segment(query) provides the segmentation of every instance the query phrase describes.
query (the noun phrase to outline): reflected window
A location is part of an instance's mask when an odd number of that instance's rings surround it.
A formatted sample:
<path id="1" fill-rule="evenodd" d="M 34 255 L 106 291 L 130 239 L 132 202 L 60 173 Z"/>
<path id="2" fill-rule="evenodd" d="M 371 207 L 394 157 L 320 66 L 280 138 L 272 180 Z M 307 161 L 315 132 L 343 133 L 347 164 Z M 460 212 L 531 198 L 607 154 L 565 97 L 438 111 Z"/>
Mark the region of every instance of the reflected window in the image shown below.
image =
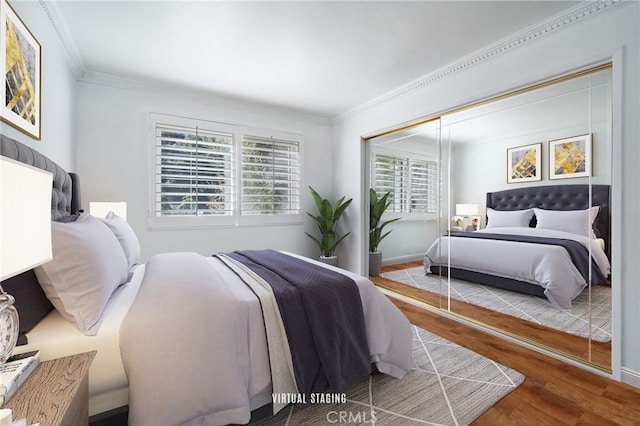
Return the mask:
<path id="1" fill-rule="evenodd" d="M 380 197 L 389 191 L 391 203 L 387 211 L 393 213 L 435 213 L 437 205 L 437 162 L 415 156 L 401 156 L 376 153 L 374 159 L 374 166 L 372 180 L 372 186 Z"/>

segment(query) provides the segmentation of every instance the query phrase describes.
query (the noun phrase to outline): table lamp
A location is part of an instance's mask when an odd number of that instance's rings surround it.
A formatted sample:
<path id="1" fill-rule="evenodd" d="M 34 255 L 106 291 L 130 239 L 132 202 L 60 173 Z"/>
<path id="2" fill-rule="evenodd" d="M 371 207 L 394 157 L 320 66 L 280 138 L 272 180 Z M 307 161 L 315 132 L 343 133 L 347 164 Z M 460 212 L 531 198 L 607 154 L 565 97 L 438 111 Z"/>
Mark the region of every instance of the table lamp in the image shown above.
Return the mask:
<path id="1" fill-rule="evenodd" d="M 90 202 L 90 214 L 96 217 L 103 218 L 111 211 L 126 221 L 127 203 L 125 202 Z"/>
<path id="2" fill-rule="evenodd" d="M 0 281 L 5 280 L 49 261 L 52 259 L 51 227 L 51 210 L 52 174 L 48 172 L 8 158 L 0 155 Z M 14 298 L 5 292 L 0 284 L 0 362 L 4 363 L 11 355 L 15 346 L 19 333 L 18 314 L 13 304 Z"/>
<path id="3" fill-rule="evenodd" d="M 465 219 L 479 214 L 479 208 L 477 204 L 456 204 L 456 215 L 464 217 Z M 470 232 L 475 230 L 470 220 L 469 221 L 465 231 Z"/>

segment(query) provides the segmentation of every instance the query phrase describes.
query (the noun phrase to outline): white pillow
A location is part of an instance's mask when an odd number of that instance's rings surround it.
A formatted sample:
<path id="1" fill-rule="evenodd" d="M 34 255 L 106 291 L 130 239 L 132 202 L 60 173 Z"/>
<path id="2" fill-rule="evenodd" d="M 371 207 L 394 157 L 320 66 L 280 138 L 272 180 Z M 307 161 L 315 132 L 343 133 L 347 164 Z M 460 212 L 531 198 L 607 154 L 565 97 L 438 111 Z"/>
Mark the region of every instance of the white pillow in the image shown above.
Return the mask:
<path id="1" fill-rule="evenodd" d="M 100 219 L 106 224 L 116 237 L 122 247 L 128 262 L 129 270 L 139 264 L 141 255 L 141 250 L 139 242 L 135 233 L 129 224 L 122 218 L 116 215 L 113 211 L 109 211 L 104 219 Z"/>
<path id="2" fill-rule="evenodd" d="M 509 227 L 529 227 L 532 218 L 534 213 L 532 209 L 509 211 L 501 211 L 487 208 L 487 224 L 486 228 Z"/>
<path id="3" fill-rule="evenodd" d="M 75 323 L 85 335 L 96 335 L 103 309 L 115 289 L 128 280 L 128 263 L 122 248 L 116 237 L 101 220 L 91 216 L 84 212 L 75 222 L 64 223 L 52 222 L 52 238 L 53 260 L 35 269 L 36 275 L 42 288 L 49 299 L 62 316 Z"/>
<path id="4" fill-rule="evenodd" d="M 596 236 L 593 230 L 593 223 L 597 216 L 599 210 L 599 206 L 595 206 L 588 209 L 582 210 L 571 210 L 567 211 L 547 210 L 534 208 L 537 223 L 535 228 L 557 230 L 571 233 L 595 239 Z"/>

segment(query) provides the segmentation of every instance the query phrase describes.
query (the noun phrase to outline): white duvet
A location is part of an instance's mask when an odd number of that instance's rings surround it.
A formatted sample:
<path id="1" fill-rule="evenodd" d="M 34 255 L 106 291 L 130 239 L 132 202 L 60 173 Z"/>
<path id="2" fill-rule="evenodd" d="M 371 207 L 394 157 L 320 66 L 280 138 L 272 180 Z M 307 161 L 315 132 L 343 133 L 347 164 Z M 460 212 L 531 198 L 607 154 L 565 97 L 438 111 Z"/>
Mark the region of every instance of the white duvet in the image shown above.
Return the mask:
<path id="1" fill-rule="evenodd" d="M 559 246 L 472 238 L 440 237 L 434 242 L 425 255 L 425 269 L 428 274 L 431 265 L 447 265 L 476 272 L 514 279 L 541 286 L 550 303 L 562 309 L 571 308 L 571 301 L 580 294 L 587 284 L 565 249 Z M 570 239 L 581 243 L 591 251 L 592 259 L 606 277 L 610 272 L 610 263 L 603 249 L 601 240 L 590 239 L 579 235 L 559 231 L 531 228 L 490 228 L 476 231 L 480 232 Z"/>
<path id="2" fill-rule="evenodd" d="M 272 385 L 267 341 L 260 303 L 252 291 L 220 259 L 191 253 L 169 253 L 152 257 L 146 264 L 145 276 L 139 292 L 120 329 L 120 343 L 123 363 L 129 380 L 129 425 L 207 425 L 246 424 L 250 418 L 250 411 L 271 401 Z M 409 321 L 367 278 L 335 268 L 340 272 L 351 277 L 357 284 L 362 302 L 371 361 L 376 364 L 379 371 L 398 378 L 414 367 L 411 348 L 411 331 Z M 288 369 L 284 360 L 281 372 Z"/>

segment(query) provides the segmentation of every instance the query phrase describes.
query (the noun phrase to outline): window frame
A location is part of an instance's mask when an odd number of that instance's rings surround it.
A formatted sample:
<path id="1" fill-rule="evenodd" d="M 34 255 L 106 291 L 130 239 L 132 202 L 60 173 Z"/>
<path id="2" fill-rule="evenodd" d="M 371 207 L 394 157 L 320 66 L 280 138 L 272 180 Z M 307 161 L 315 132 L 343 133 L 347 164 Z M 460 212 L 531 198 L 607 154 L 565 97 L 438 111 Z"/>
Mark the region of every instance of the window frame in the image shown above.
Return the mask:
<path id="1" fill-rule="evenodd" d="M 303 153 L 304 145 L 302 135 L 290 132 L 272 130 L 253 127 L 171 115 L 151 112 L 149 116 L 149 152 L 148 191 L 149 195 L 147 221 L 148 228 L 152 230 L 175 229 L 191 229 L 221 227 L 256 226 L 293 225 L 303 224 L 303 202 L 304 174 Z M 231 215 L 191 215 L 157 216 L 156 211 L 157 196 L 156 187 L 156 162 L 157 142 L 156 129 L 159 124 L 168 127 L 202 128 L 209 131 L 232 134 L 232 188 L 233 208 Z M 284 140 L 298 143 L 298 160 L 300 196 L 298 213 L 284 214 L 271 214 L 243 215 L 241 211 L 242 196 L 241 155 L 243 135 Z"/>
<path id="2" fill-rule="evenodd" d="M 376 188 L 376 160 L 378 156 L 398 158 L 407 162 L 405 166 L 409 171 L 407 177 L 410 180 L 411 173 L 410 171 L 412 162 L 421 162 L 432 163 L 437 170 L 437 160 L 431 156 L 414 153 L 403 152 L 399 155 L 398 151 L 377 147 L 372 150 L 370 169 L 374 172 L 370 174 L 370 187 Z M 437 218 L 438 204 L 438 187 L 440 183 L 436 181 L 434 189 L 434 200 L 427 201 L 427 206 L 432 203 L 435 205 L 434 211 L 430 212 L 395 211 L 391 208 L 387 209 L 383 215 L 384 218 L 400 217 L 404 221 L 434 220 Z M 407 199 L 403 204 L 410 208 L 412 201 L 410 184 L 407 190 Z"/>

